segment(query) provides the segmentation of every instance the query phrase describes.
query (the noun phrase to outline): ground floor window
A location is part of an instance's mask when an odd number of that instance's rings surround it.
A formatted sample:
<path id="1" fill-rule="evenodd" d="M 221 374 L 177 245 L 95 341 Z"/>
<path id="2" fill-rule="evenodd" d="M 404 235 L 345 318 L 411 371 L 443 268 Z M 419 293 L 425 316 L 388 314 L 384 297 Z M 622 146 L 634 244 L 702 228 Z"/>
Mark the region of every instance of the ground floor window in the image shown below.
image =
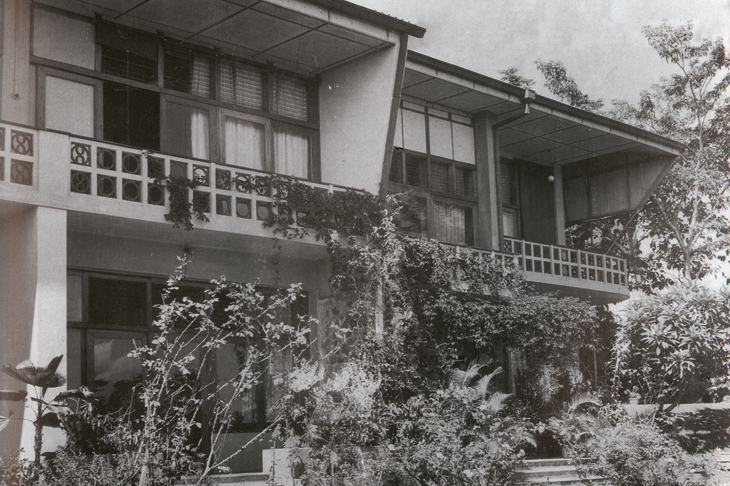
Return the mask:
<path id="1" fill-rule="evenodd" d="M 74 388 L 84 385 L 93 390 L 100 399 L 100 410 L 110 412 L 130 406 L 134 390 L 144 374 L 141 363 L 128 354 L 136 348 L 148 344 L 154 336 L 153 322 L 157 315 L 156 305 L 161 303 L 165 280 L 146 277 L 123 276 L 89 272 L 73 271 L 68 274 L 68 387 Z M 238 400 L 232 412 L 233 426 L 236 432 L 251 432 L 263 429 L 274 417 L 274 406 L 282 394 L 277 378 L 291 366 L 292 356 L 287 352 L 269 358 L 261 372 L 262 380 Z M 238 363 L 246 349 L 231 342 L 218 349 L 209 364 L 203 367 L 199 350 L 194 353 L 193 368 L 197 366 L 204 382 L 223 383 L 239 370 Z M 277 311 L 276 319 L 294 323 L 298 316 L 308 314 L 307 299 L 304 295 L 286 307 Z M 202 302 L 207 285 L 202 282 L 184 282 L 174 294 L 176 299 L 189 298 L 194 301 Z M 272 298 L 275 289 L 260 288 L 265 301 Z M 222 303 L 222 307 L 213 311 L 212 319 L 222 318 L 226 304 Z"/>

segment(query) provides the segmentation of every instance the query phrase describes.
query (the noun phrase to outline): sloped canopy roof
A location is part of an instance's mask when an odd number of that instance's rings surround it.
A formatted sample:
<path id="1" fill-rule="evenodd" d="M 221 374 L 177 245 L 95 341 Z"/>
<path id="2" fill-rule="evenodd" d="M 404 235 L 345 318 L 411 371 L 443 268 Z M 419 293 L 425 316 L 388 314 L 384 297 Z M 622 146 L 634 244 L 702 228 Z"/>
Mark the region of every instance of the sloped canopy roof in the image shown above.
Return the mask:
<path id="1" fill-rule="evenodd" d="M 423 28 L 342 0 L 309 0 L 305 2 L 276 0 L 74 0 L 79 7 L 89 8 L 115 22 L 152 31 L 159 30 L 187 41 L 220 49 L 225 52 L 272 64 L 279 67 L 306 75 L 313 75 L 393 45 L 401 32 L 420 38 L 426 32 Z"/>
<path id="2" fill-rule="evenodd" d="M 500 127 L 500 150 L 505 155 L 547 165 L 572 163 L 619 151 L 650 155 L 678 155 L 683 148 L 682 144 L 656 134 L 537 95 L 533 99 L 525 100 L 525 90 L 409 50 L 403 86 L 402 95 L 471 114 L 486 112 L 496 117 L 498 123 L 504 123 Z M 529 114 L 518 118 L 514 116 L 523 113 L 526 100 L 530 105 Z"/>

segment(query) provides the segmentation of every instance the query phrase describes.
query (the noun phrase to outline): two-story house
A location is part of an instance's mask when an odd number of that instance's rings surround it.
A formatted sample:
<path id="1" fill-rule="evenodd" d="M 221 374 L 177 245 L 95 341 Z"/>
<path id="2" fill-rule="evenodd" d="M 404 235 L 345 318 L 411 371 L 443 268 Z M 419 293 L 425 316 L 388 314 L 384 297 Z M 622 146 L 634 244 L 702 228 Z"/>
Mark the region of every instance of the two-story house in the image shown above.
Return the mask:
<path id="1" fill-rule="evenodd" d="M 564 230 L 567 224 L 637 209 L 645 201 L 682 147 L 672 141 L 407 50 L 409 37 L 423 37 L 424 28 L 339 0 L 15 0 L 2 2 L 0 114 L 0 355 L 5 362 L 46 364 L 55 355 L 66 354 L 60 369 L 68 378 L 68 388 L 87 385 L 111 400 L 117 383 L 133 378 L 139 367 L 126 353 L 150 337 L 154 305 L 180 254 L 195 255 L 187 270 L 191 294 L 202 291 L 204 282 L 224 274 L 231 280 L 260 281 L 263 288 L 281 282 L 301 282 L 307 297 L 293 304 L 292 312 L 307 312 L 325 321 L 335 303 L 328 286 L 325 248 L 313 239 L 280 240 L 275 250 L 271 230 L 261 225 L 272 210 L 272 189 L 263 176 L 283 173 L 329 191 L 351 188 L 376 193 L 407 191 L 418 216 L 408 228 L 414 233 L 516 259 L 530 281 L 542 289 L 556 290 L 598 303 L 615 302 L 628 297 L 626 265 L 621 259 L 565 248 Z M 163 175 L 183 175 L 204 182 L 194 192 L 206 202 L 209 222 L 196 222 L 194 231 L 177 230 L 163 217 L 169 210 L 169 193 L 154 181 Z M 19 422 L 3 430 L 2 457 L 23 446 L 32 451 L 32 428 Z M 254 426 L 266 424 L 268 412 L 260 401 L 242 404 L 241 416 Z M 274 250 L 281 253 L 276 276 L 269 262 Z M 272 398 L 276 392 L 266 382 L 262 396 Z M 0 389 L 12 386 L 6 377 L 0 377 Z M 256 460 L 239 467 L 256 469 Z"/>

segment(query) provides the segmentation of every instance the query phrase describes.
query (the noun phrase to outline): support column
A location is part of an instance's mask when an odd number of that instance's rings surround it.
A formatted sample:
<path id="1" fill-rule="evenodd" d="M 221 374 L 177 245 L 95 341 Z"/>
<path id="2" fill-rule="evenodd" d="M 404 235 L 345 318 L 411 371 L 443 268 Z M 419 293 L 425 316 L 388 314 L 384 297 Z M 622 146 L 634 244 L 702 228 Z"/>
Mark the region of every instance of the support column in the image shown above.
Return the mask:
<path id="1" fill-rule="evenodd" d="M 67 352 L 66 318 L 67 214 L 65 210 L 17 205 L 8 209 L 0 219 L 0 333 L 0 354 L 3 360 L 14 365 L 29 359 L 37 366 L 45 366 L 54 357 Z M 0 456 L 9 457 L 22 447 L 26 457 L 32 458 L 34 433 L 33 425 L 28 421 L 14 420 L 3 432 L 4 437 L 0 444 Z M 27 402 L 25 410 L 22 403 L 1 403 L 3 415 L 7 415 L 8 409 L 12 409 L 14 418 L 36 419 L 31 407 L 35 402 Z M 64 438 L 61 430 L 45 428 L 44 433 L 44 450 L 53 450 L 63 443 Z M 4 375 L 0 379 L 0 389 L 22 389 L 22 384 Z M 52 399 L 54 395 L 66 387 L 48 390 L 45 399 Z M 57 369 L 61 374 L 66 375 L 66 358 Z M 28 394 L 33 397 L 32 387 L 28 387 Z"/>
<path id="2" fill-rule="evenodd" d="M 495 154 L 496 154 L 494 131 L 492 127 L 492 120 L 485 114 L 481 114 L 474 118 L 475 130 L 475 145 L 477 172 L 478 220 L 478 227 L 475 240 L 476 246 L 491 249 L 500 249 L 499 211 L 497 188 L 497 178 Z"/>
<path id="3" fill-rule="evenodd" d="M 557 245 L 563 246 L 566 244 L 565 233 L 565 214 L 562 179 L 562 167 L 558 164 L 553 165 L 553 175 L 554 179 L 553 184 L 553 196 L 555 220 L 555 240 Z"/>

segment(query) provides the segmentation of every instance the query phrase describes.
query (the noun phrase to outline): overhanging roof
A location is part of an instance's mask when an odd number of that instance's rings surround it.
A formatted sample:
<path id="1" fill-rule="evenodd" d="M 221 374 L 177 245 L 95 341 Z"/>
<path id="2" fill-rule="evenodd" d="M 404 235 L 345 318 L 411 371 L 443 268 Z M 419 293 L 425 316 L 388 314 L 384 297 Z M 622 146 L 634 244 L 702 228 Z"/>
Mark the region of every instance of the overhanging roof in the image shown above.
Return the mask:
<path id="1" fill-rule="evenodd" d="M 75 5 L 77 11 L 92 11 L 112 21 L 154 32 L 159 30 L 168 35 L 197 44 L 220 49 L 224 52 L 263 62 L 306 75 L 313 75 L 393 45 L 401 33 L 421 38 L 426 30 L 415 25 L 342 0 L 42 0 L 58 6 Z"/>
<path id="2" fill-rule="evenodd" d="M 530 104 L 530 113 L 500 126 L 500 150 L 505 155 L 547 165 L 571 163 L 617 152 L 651 155 L 678 156 L 684 147 L 681 143 L 612 119 L 576 108 L 537 94 Z M 525 90 L 500 81 L 432 58 L 409 50 L 403 86 L 402 95 L 474 115 L 486 112 L 494 116 L 497 121 L 505 121 L 520 113 L 524 113 L 524 100 Z"/>

